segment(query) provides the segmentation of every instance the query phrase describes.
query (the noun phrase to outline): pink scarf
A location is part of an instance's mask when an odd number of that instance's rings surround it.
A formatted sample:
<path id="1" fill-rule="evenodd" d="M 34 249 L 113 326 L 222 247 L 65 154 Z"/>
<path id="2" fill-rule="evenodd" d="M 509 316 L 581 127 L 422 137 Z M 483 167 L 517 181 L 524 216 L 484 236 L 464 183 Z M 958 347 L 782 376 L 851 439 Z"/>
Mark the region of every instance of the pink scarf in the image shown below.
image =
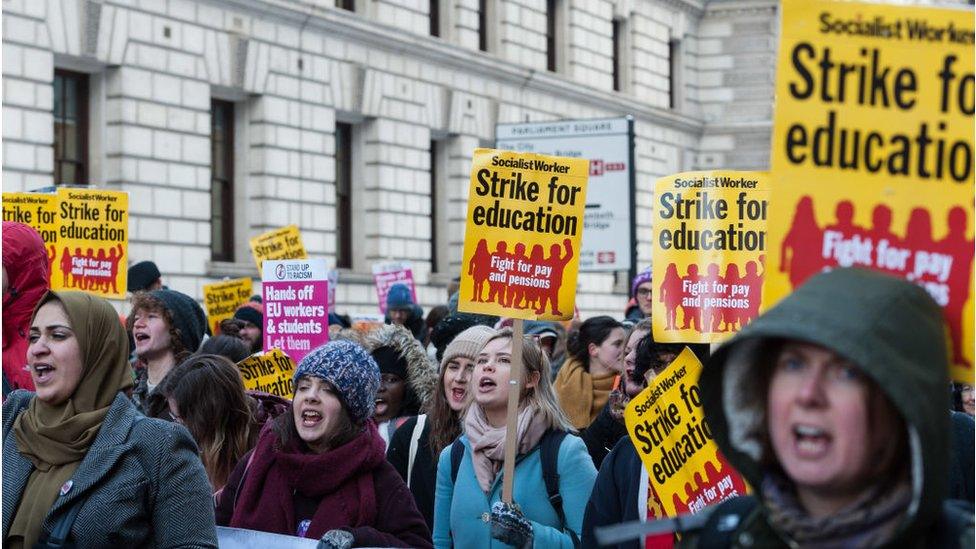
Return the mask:
<path id="1" fill-rule="evenodd" d="M 506 426 L 494 427 L 490 425 L 482 408 L 478 405 L 471 405 L 467 413 L 464 423 L 465 432 L 471 445 L 473 453 L 472 458 L 474 470 L 480 486 L 485 493 L 489 492 L 492 484 L 503 465 L 505 450 Z M 549 427 L 544 417 L 534 405 L 526 405 L 518 413 L 517 427 L 518 455 L 523 455 L 535 448 Z"/>

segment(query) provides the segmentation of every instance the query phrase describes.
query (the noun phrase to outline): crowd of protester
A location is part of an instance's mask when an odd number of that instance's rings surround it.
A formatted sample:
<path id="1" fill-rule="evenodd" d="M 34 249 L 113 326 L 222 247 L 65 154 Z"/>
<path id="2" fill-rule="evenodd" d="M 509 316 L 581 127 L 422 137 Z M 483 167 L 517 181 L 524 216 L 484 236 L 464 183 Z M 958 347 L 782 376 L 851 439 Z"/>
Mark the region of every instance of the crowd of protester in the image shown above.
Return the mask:
<path id="1" fill-rule="evenodd" d="M 330 314 L 330 342 L 305 356 L 294 370 L 292 399 L 246 390 L 236 363 L 262 351 L 263 308 L 258 297 L 243 305 L 212 335 L 202 307 L 189 296 L 165 287 L 157 266 L 146 261 L 130 267 L 131 309 L 122 320 L 108 301 L 82 292 L 50 290 L 46 255 L 38 234 L 24 225 L 3 222 L 3 542 L 13 547 L 216 547 L 218 525 L 316 539 L 322 547 L 596 547 L 599 528 L 662 516 L 642 460 L 624 425 L 625 406 L 669 367 L 686 345 L 655 341 L 651 332 L 651 271 L 638 272 L 621 319 L 599 316 L 569 323 L 527 321 L 520 341 L 506 319 L 458 312 L 456 283 L 444 303 L 425 316 L 405 286 L 393 286 L 388 295 L 386 325 L 361 334 L 341 315 Z M 852 268 L 819 274 L 710 353 L 706 345 L 688 345 L 705 366 L 698 382 L 705 419 L 723 455 L 749 483 L 753 492 L 709 508 L 698 526 L 622 543 L 617 547 L 973 547 L 974 388 L 950 383 L 942 312 L 922 288 L 898 278 Z M 518 390 L 513 502 L 502 501 L 507 409 L 511 390 Z M 512 385 L 510 367 L 517 348 L 522 360 L 522 378 Z"/>

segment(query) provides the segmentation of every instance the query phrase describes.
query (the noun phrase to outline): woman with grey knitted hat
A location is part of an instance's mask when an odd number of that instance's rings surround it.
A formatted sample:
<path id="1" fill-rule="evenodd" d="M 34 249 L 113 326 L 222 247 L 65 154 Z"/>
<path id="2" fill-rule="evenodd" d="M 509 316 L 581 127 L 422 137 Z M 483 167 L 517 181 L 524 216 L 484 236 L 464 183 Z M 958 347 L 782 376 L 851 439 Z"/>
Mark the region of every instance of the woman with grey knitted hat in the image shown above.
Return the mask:
<path id="1" fill-rule="evenodd" d="M 405 484 L 385 458 L 383 442 L 371 417 L 380 380 L 379 367 L 365 349 L 349 341 L 333 341 L 314 350 L 301 361 L 293 374 L 294 397 L 289 410 L 267 425 L 260 435 L 255 449 L 243 457 L 229 478 L 223 491 L 217 494 L 217 522 L 221 525 L 322 540 L 320 546 L 339 548 L 367 546 L 398 547 L 431 547 L 430 533 Z"/>
<path id="2" fill-rule="evenodd" d="M 486 341 L 496 333 L 494 329 L 482 325 L 475 325 L 461 332 L 445 348 L 440 365 L 440 374 L 429 398 L 425 400 L 424 414 L 407 420 L 393 435 L 387 454 L 387 458 L 408 484 L 416 502 L 429 527 L 433 529 L 433 512 L 437 457 L 443 449 L 454 441 L 462 432 L 460 415 L 469 400 L 468 386 L 476 357 Z"/>

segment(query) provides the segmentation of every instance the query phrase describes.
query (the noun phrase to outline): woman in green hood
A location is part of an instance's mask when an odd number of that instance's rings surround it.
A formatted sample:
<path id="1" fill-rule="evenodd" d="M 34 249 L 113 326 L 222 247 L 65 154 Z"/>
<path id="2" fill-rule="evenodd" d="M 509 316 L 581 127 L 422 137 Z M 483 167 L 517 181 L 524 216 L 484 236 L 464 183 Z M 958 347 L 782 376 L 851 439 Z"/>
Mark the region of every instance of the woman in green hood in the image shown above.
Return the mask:
<path id="1" fill-rule="evenodd" d="M 715 351 L 699 379 L 706 419 L 721 450 L 754 487 L 754 496 L 718 507 L 702 530 L 686 538 L 682 545 L 754 547 L 957 547 L 973 539 L 973 507 L 946 501 L 949 439 L 946 334 L 940 308 L 921 287 L 895 277 L 858 269 L 838 269 L 814 277 Z"/>

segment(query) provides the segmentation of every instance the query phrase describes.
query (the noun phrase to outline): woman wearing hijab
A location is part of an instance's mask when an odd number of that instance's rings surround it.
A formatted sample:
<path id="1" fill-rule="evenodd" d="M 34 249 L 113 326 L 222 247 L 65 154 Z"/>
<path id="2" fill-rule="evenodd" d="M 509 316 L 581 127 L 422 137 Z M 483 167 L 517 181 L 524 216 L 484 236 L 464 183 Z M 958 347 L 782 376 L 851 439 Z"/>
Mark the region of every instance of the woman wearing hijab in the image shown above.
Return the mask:
<path id="1" fill-rule="evenodd" d="M 106 300 L 80 292 L 49 292 L 40 300 L 31 322 L 27 361 L 37 393 L 14 391 L 3 405 L 2 541 L 9 548 L 34 547 L 36 543 L 56 545 L 56 537 L 80 547 L 216 547 L 213 507 L 208 481 L 193 441 L 183 426 L 141 417 L 123 391 L 132 385 L 132 373 L 127 361 L 128 339 L 114 309 Z"/>

